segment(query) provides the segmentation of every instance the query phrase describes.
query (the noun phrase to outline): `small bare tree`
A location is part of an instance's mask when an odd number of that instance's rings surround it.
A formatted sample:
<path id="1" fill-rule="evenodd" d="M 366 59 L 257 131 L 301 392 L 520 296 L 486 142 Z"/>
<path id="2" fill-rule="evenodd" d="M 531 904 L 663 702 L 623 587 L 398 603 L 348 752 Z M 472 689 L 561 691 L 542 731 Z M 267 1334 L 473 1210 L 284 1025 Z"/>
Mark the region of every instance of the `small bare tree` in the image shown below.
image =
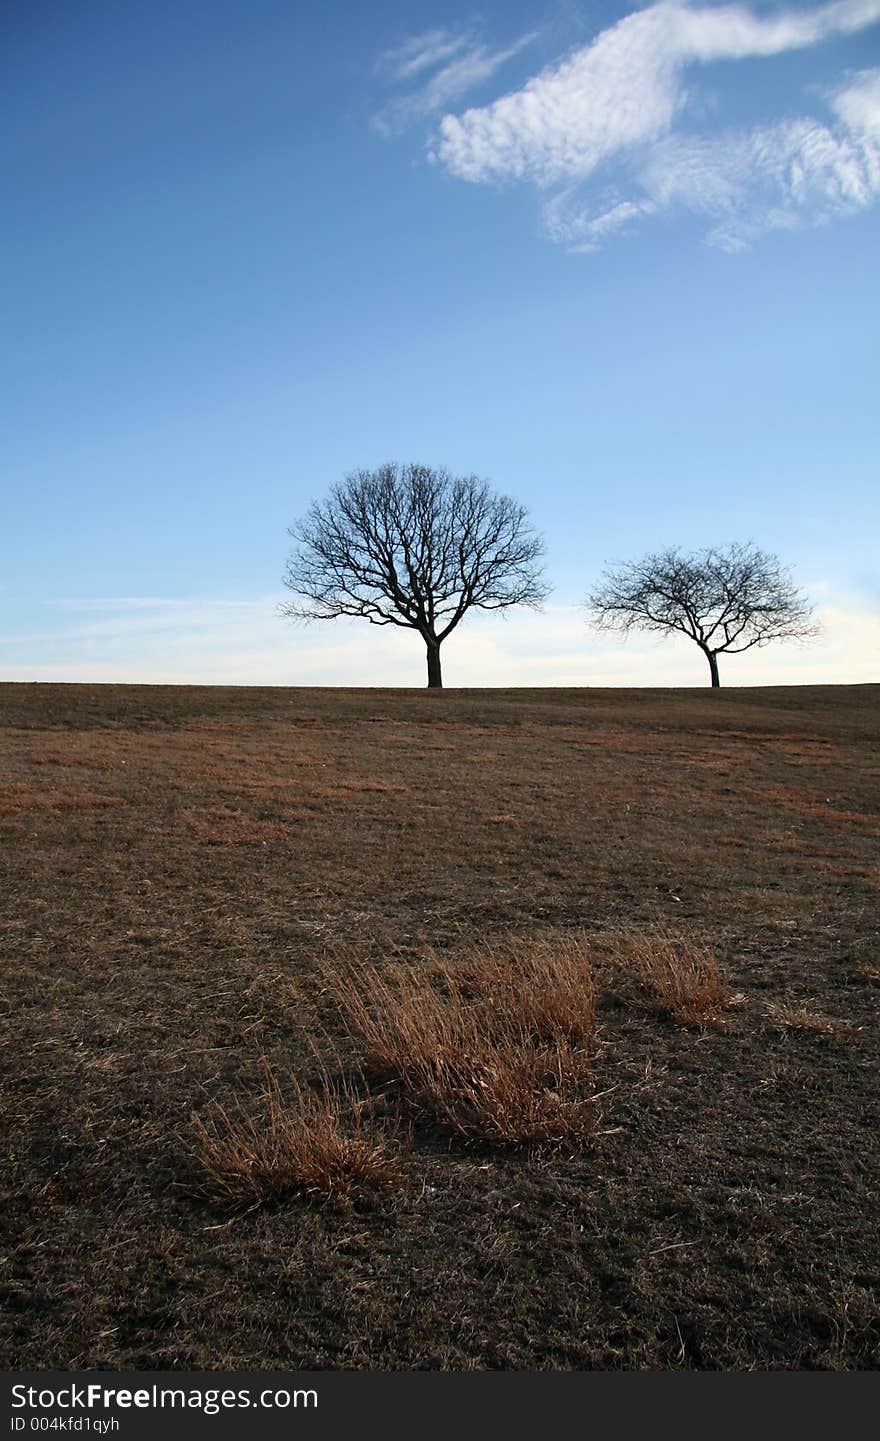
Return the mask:
<path id="1" fill-rule="evenodd" d="M 720 686 L 717 655 L 741 653 L 777 640 L 813 638 L 820 628 L 812 622 L 810 607 L 776 557 L 750 544 L 731 544 L 726 549 L 710 548 L 686 556 L 674 547 L 604 573 L 596 589 L 586 598 L 591 620 L 597 627 L 626 634 L 636 628 L 663 633 L 677 632 L 696 642 L 708 661 L 712 687 Z"/>
<path id="2" fill-rule="evenodd" d="M 326 501 L 313 504 L 305 518 L 289 530 L 297 545 L 288 562 L 283 583 L 302 599 L 284 606 L 284 614 L 309 621 L 357 616 L 377 625 L 395 625 L 416 630 L 426 644 L 429 688 L 442 687 L 440 646 L 470 609 L 501 610 L 517 605 L 538 606 L 547 592 L 541 578 L 542 540 L 528 526 L 526 509 L 475 476 L 452 477 L 447 470 L 416 464 L 388 464 L 374 470 L 356 470 L 332 488 Z"/>

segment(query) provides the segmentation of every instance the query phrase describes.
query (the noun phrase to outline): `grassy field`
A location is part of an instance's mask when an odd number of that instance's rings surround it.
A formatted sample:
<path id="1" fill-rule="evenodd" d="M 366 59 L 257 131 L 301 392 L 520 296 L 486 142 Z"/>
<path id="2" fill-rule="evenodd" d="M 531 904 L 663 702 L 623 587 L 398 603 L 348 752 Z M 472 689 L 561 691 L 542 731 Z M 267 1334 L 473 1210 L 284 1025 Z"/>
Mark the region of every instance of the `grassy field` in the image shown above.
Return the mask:
<path id="1" fill-rule="evenodd" d="M 376 691 L 0 685 L 3 984 L 3 1363 L 10 1368 L 873 1368 L 880 1352 L 876 1226 L 880 877 L 880 686 L 689 691 Z"/>

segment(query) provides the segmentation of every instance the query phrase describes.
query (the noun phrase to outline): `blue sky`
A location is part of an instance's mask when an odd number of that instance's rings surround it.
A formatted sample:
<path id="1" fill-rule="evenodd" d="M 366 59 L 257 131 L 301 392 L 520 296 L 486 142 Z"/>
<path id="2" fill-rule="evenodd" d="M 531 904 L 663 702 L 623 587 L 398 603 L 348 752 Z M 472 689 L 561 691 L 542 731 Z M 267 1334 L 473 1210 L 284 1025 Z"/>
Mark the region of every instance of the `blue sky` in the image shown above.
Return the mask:
<path id="1" fill-rule="evenodd" d="M 528 506 L 547 543 L 552 596 L 544 614 L 467 621 L 445 649 L 447 684 L 704 684 L 702 657 L 687 644 L 598 640 L 577 607 L 602 566 L 657 548 L 752 540 L 783 557 L 823 614 L 826 636 L 817 646 L 769 650 L 729 661 L 728 682 L 876 680 L 880 630 L 877 359 L 880 234 L 880 0 L 791 5 L 511 3 L 295 3 L 291 0 L 114 0 L 8 0 L 2 9 L 3 363 L 0 678 L 422 685 L 423 658 L 417 637 L 340 624 L 297 630 L 276 615 L 290 524 L 350 468 L 410 458 L 484 476 Z"/>

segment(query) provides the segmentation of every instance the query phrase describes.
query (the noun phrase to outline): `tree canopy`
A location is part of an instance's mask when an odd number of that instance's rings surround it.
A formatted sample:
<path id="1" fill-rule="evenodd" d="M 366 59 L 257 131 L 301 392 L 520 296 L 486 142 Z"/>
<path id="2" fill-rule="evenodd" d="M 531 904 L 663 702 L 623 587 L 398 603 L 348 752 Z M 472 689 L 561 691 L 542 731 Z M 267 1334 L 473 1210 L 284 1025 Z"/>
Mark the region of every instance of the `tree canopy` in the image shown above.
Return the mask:
<path id="1" fill-rule="evenodd" d="M 606 571 L 587 599 L 588 612 L 597 627 L 626 634 L 635 629 L 664 633 L 678 632 L 696 643 L 708 660 L 712 687 L 720 685 L 717 658 L 720 654 L 736 654 L 780 640 L 807 640 L 818 633 L 810 607 L 777 557 L 750 544 L 733 543 L 724 548 L 711 547 L 688 555 L 674 547 Z"/>
<path id="2" fill-rule="evenodd" d="M 299 598 L 284 607 L 286 615 L 307 620 L 324 620 L 347 616 L 362 618 L 375 625 L 393 625 L 416 630 L 426 644 L 429 686 L 441 686 L 440 646 L 470 609 L 501 610 L 517 605 L 538 606 L 548 592 L 542 579 L 543 542 L 530 527 L 526 509 L 476 476 L 452 476 L 445 468 L 389 463 L 374 470 L 361 469 L 348 474 L 289 531 L 297 545 L 288 562 L 283 582 Z"/>

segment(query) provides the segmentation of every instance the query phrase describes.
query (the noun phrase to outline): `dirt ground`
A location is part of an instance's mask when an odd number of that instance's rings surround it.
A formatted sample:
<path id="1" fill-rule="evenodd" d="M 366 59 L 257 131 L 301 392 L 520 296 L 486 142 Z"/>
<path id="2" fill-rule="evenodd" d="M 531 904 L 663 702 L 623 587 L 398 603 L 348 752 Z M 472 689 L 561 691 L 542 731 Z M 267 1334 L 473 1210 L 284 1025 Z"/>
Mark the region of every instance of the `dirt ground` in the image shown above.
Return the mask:
<path id="1" fill-rule="evenodd" d="M 0 813 L 3 963 L 2 1361 L 7 1368 L 308 1369 L 875 1368 L 880 1352 L 877 1216 L 880 875 L 880 686 L 682 691 L 405 691 L 0 685 Z M 688 1028 L 632 1007 L 610 983 L 600 995 L 597 1078 L 604 1095 L 597 1141 L 580 1154 L 480 1148 L 416 1125 L 403 1185 L 372 1205 L 330 1206 L 306 1199 L 233 1215 L 198 1193 L 191 1117 L 256 1094 L 263 1060 L 308 1079 L 311 1040 L 334 1029 L 333 1007 L 320 982 L 317 962 L 342 944 L 380 961 L 508 933 L 649 931 L 659 926 L 708 946 L 729 969 L 733 998 L 724 1027 Z"/>

